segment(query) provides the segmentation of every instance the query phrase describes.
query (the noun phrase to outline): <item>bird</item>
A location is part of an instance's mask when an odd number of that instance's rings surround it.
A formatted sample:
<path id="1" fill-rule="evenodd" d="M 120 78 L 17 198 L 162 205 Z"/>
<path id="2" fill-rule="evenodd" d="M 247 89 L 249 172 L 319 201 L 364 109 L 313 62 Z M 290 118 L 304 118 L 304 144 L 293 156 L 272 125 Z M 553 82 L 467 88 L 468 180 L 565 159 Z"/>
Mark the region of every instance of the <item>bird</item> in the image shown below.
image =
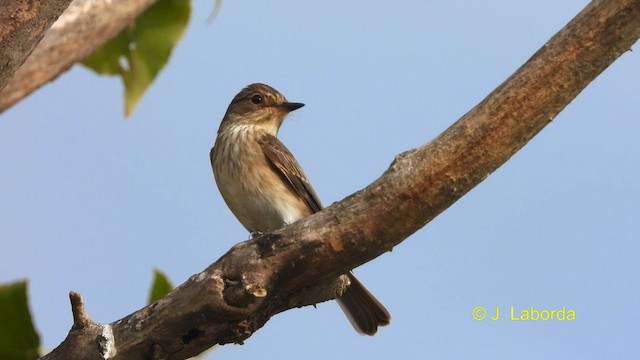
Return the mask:
<path id="1" fill-rule="evenodd" d="M 266 84 L 255 83 L 245 87 L 232 100 L 220 124 L 214 145 L 209 154 L 216 184 L 227 206 L 243 226 L 252 234 L 264 233 L 276 230 L 322 210 L 323 206 L 309 180 L 293 155 L 276 136 L 286 116 L 291 112 L 303 107 L 303 103 L 290 102 L 278 91 Z M 381 302 L 373 296 L 351 271 L 347 275 L 350 283 L 341 296 L 336 299 L 339 305 L 356 331 L 365 335 L 374 335 L 380 326 L 388 325 L 391 319 L 390 314 Z"/>

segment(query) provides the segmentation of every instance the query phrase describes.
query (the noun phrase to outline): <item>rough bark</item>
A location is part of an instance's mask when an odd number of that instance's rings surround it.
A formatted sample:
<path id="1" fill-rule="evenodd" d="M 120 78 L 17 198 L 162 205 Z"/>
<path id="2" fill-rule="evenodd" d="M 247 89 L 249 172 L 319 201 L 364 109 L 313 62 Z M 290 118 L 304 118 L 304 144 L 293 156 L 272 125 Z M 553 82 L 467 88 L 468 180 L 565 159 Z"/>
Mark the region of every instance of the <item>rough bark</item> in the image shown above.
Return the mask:
<path id="1" fill-rule="evenodd" d="M 0 60 L 4 62 L 2 45 L 18 42 L 21 47 L 30 47 L 33 51 L 23 64 L 17 70 L 5 69 L 0 68 L 0 81 L 5 77 L 9 79 L 4 88 L 0 93 L 0 113 L 46 83 L 53 80 L 77 62 L 83 59 L 129 24 L 143 11 L 157 0 L 133 0 L 123 1 L 101 0 L 74 0 L 55 23 L 41 24 L 43 33 L 50 26 L 44 37 L 38 44 L 37 39 L 15 33 L 3 38 L 0 32 Z M 42 4 L 63 2 L 62 0 L 54 1 L 23 1 L 35 7 L 50 8 Z M 2 3 L 12 3 L 8 0 L 1 0 Z M 0 13 L 5 14 L 5 10 L 0 7 Z M 0 25 L 0 31 L 5 26 Z M 33 50 L 35 44 L 39 45 Z M 4 64 L 0 62 L 0 67 Z"/>
<path id="2" fill-rule="evenodd" d="M 0 0 L 0 91 L 4 88 L 12 75 L 24 62 L 47 31 L 69 4 L 72 0 L 55 0 L 43 2 L 24 0 Z"/>
<path id="3" fill-rule="evenodd" d="M 163 299 L 111 324 L 95 324 L 88 319 L 76 293 L 72 295 L 74 325 L 65 341 L 45 359 L 147 358 L 152 359 L 183 359 L 196 354 L 215 344 L 241 343 L 267 322 L 274 314 L 295 307 L 329 299 L 344 288 L 344 279 L 335 277 L 390 250 L 452 204 L 504 163 L 546 125 L 610 64 L 633 45 L 640 35 L 640 0 L 596 0 L 591 3 L 508 79 L 478 105 L 435 139 L 420 147 L 399 155 L 383 175 L 365 189 L 356 193 L 316 214 L 282 229 L 238 244 L 205 270 L 193 276 Z"/>

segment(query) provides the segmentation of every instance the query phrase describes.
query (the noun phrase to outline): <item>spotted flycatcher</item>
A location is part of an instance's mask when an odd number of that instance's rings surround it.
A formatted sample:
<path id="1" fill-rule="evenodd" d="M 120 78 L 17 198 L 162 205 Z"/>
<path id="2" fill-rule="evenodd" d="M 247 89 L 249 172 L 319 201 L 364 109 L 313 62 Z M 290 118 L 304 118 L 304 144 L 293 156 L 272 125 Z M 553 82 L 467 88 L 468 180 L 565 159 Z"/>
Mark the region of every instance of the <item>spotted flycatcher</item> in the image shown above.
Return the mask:
<path id="1" fill-rule="evenodd" d="M 243 89 L 231 102 L 219 128 L 215 144 L 210 153 L 210 157 L 216 182 L 223 198 L 230 209 L 244 227 L 251 233 L 273 231 L 321 210 L 322 206 L 318 197 L 297 161 L 286 147 L 276 137 L 285 115 L 305 105 L 286 101 L 284 96 L 270 86 L 262 84 L 252 84 Z M 348 277 L 351 283 L 337 301 L 356 330 L 363 334 L 374 335 L 379 326 L 389 325 L 390 315 L 383 305 L 373 296 L 350 271 Z"/>

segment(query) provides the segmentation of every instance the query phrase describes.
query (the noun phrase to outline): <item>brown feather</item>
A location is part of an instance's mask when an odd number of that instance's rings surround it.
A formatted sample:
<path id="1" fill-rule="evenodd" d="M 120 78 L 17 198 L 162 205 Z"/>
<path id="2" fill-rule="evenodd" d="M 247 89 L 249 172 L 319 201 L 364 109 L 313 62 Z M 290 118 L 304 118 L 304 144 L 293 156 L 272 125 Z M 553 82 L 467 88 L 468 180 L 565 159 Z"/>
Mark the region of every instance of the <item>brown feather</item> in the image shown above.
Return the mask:
<path id="1" fill-rule="evenodd" d="M 300 166 L 286 147 L 274 136 L 265 133 L 258 141 L 264 153 L 267 158 L 279 173 L 299 196 L 303 199 L 314 213 L 319 212 L 322 208 L 320 200 Z"/>
<path id="2" fill-rule="evenodd" d="M 391 318 L 387 310 L 366 288 L 355 276 L 351 271 L 348 275 L 352 284 L 346 289 L 341 298 L 336 299 L 354 328 L 360 333 L 373 336 L 377 331 L 378 327 L 388 325 Z M 283 179 L 307 204 L 314 213 L 322 209 L 321 202 L 303 171 L 289 150 L 274 136 L 265 133 L 258 141 L 265 155 Z"/>

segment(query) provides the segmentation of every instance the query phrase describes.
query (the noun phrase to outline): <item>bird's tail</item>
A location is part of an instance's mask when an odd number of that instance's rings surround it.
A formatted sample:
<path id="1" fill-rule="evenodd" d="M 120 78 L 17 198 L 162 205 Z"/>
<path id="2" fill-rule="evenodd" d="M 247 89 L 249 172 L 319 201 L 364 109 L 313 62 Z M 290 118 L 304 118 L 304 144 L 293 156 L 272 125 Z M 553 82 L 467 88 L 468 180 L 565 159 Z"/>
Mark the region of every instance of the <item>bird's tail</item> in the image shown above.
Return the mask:
<path id="1" fill-rule="evenodd" d="M 341 308 L 356 331 L 362 334 L 373 335 L 377 332 L 379 326 L 384 326 L 390 323 L 391 317 L 389 313 L 379 300 L 377 300 L 355 276 L 351 271 L 348 275 L 350 284 L 340 298 L 336 299 Z"/>

